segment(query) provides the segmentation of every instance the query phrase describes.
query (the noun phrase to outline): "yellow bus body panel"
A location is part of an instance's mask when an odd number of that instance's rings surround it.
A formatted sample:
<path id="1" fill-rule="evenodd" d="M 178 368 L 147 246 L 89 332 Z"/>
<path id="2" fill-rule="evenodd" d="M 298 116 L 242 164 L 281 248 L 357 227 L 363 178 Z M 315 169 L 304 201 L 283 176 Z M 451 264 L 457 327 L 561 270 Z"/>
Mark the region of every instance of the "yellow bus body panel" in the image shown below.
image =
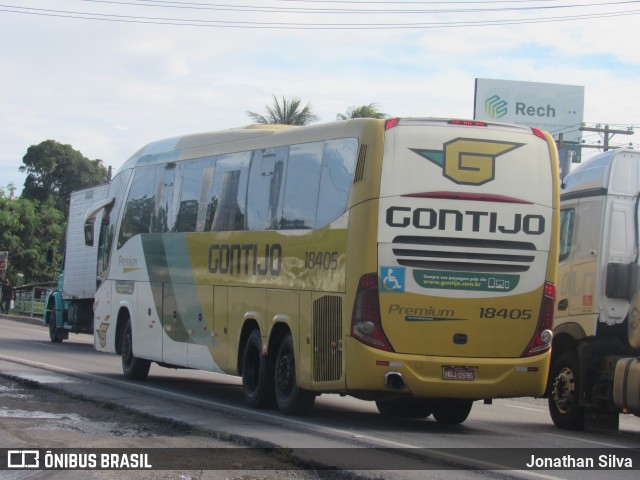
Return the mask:
<path id="1" fill-rule="evenodd" d="M 550 356 L 545 354 L 524 358 L 468 358 L 454 356 L 450 357 L 419 355 L 406 355 L 378 350 L 362 344 L 349 337 L 346 343 L 346 384 L 349 391 L 355 392 L 392 391 L 385 386 L 385 373 L 390 372 L 399 372 L 406 382 L 406 389 L 399 390 L 395 393 L 407 393 L 417 397 L 432 398 L 465 398 L 474 399 L 529 396 L 539 396 L 543 394 L 546 385 Z M 443 380 L 443 366 L 454 366 L 472 368 L 476 370 L 476 379 L 472 381 Z"/>

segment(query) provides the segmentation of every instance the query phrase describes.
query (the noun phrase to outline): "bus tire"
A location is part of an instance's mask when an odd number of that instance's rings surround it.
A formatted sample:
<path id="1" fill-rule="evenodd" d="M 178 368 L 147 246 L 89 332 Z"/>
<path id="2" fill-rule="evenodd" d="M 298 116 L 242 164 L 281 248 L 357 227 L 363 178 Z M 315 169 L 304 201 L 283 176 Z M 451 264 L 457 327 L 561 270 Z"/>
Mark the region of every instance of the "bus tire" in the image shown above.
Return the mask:
<path id="1" fill-rule="evenodd" d="M 565 351 L 557 358 L 551 367 L 549 378 L 549 384 L 548 405 L 551 418 L 555 425 L 560 429 L 577 430 L 584 429 L 585 409 L 579 405 L 579 366 L 577 354 L 573 351 Z"/>
<path id="2" fill-rule="evenodd" d="M 287 334 L 283 339 L 278 349 L 275 367 L 275 394 L 278 407 L 281 412 L 288 415 L 302 415 L 306 414 L 310 411 L 314 404 L 316 396 L 314 392 L 302 389 L 297 386 L 293 340 L 291 334 Z"/>
<path id="3" fill-rule="evenodd" d="M 381 415 L 388 418 L 426 418 L 430 416 L 432 412 L 432 405 L 427 399 L 407 398 L 399 398 L 401 399 L 383 400 L 379 400 L 375 402 L 378 410 Z"/>
<path id="4" fill-rule="evenodd" d="M 46 317 L 46 323 L 48 323 L 49 329 L 50 341 L 54 343 L 61 343 L 63 340 L 62 336 L 58 334 L 58 331 L 56 326 L 55 309 L 55 303 L 51 302 L 48 306 L 45 312 Z"/>
<path id="5" fill-rule="evenodd" d="M 473 404 L 473 400 L 465 399 L 442 399 L 433 406 L 433 415 L 437 422 L 443 424 L 455 425 L 463 423 L 468 418 Z"/>
<path id="6" fill-rule="evenodd" d="M 137 358 L 133 353 L 133 345 L 131 320 L 127 318 L 122 336 L 121 351 L 122 368 L 125 378 L 138 381 L 145 380 L 148 375 L 151 363 L 149 360 Z"/>
<path id="7" fill-rule="evenodd" d="M 272 367 L 268 357 L 262 355 L 262 340 L 259 330 L 254 329 L 249 335 L 246 341 L 243 354 L 242 369 L 242 381 L 244 402 L 250 407 L 259 409 L 273 408 L 275 403 Z"/>

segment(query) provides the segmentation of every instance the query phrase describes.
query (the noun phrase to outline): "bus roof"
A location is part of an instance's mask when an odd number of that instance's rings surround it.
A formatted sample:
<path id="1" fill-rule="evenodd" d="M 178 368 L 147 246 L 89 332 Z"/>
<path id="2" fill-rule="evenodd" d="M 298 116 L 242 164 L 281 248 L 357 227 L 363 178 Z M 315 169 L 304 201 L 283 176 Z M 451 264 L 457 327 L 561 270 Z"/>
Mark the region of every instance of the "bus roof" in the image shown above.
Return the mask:
<path id="1" fill-rule="evenodd" d="M 198 133 L 175 137 L 151 142 L 132 155 L 120 169 L 120 171 L 133 168 L 143 157 L 165 155 L 169 157 L 175 156 L 174 160 L 209 155 L 208 151 L 218 151 L 222 150 L 235 151 L 240 151 L 244 149 L 246 144 L 255 144 L 256 140 L 263 141 L 269 137 L 278 137 L 293 132 L 300 134 L 301 142 L 305 142 L 314 137 L 319 129 L 325 129 L 334 130 L 336 138 L 350 135 L 350 131 L 363 129 L 366 124 L 379 123 L 381 127 L 385 120 L 373 119 L 351 119 L 327 123 L 304 126 L 281 125 L 277 124 L 259 125 L 251 125 L 219 131 Z M 191 152 L 186 157 L 177 153 L 187 151 Z M 198 152 L 203 152 L 201 156 Z"/>
<path id="2" fill-rule="evenodd" d="M 252 138 L 268 136 L 283 130 L 288 130 L 295 127 L 288 125 L 249 125 L 249 126 L 234 128 L 220 131 L 199 133 L 175 137 L 154 141 L 146 145 L 132 155 L 121 168 L 122 170 L 134 167 L 138 160 L 146 156 L 177 151 L 184 149 L 215 145 L 251 139 Z"/>
<path id="3" fill-rule="evenodd" d="M 132 168 L 139 163 L 154 163 L 158 161 L 174 161 L 225 152 L 241 151 L 249 144 L 256 145 L 263 142 L 269 145 L 275 145 L 277 141 L 264 141 L 270 137 L 274 138 L 288 137 L 293 133 L 301 143 L 317 140 L 317 131 L 322 130 L 325 138 L 336 138 L 348 136 L 356 136 L 357 132 L 376 124 L 382 133 L 386 119 L 358 118 L 304 126 L 298 126 L 274 124 L 256 124 L 219 131 L 198 133 L 164 139 L 149 143 L 131 156 L 120 169 L 120 171 Z M 421 117 L 404 117 L 397 120 L 393 125 L 402 126 L 426 124 L 446 124 L 455 119 L 448 118 Z M 526 127 L 508 124 L 483 122 L 487 127 L 514 130 L 530 129 Z M 151 162 L 149 158 L 144 157 L 154 157 L 158 160 Z"/>

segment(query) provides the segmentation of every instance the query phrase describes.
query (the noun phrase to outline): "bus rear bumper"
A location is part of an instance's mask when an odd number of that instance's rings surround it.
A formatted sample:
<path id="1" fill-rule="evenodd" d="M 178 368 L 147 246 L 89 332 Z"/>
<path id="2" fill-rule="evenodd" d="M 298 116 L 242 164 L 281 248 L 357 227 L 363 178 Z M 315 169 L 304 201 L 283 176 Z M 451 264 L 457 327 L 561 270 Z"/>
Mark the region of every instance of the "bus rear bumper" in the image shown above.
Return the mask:
<path id="1" fill-rule="evenodd" d="M 387 352 L 367 347 L 352 339 L 348 339 L 346 353 L 346 381 L 347 391 L 360 391 L 407 394 L 417 397 L 432 398 L 457 398 L 480 399 L 517 397 L 525 396 L 538 397 L 543 395 L 546 385 L 550 360 L 550 353 L 524 358 L 469 358 L 411 355 Z"/>

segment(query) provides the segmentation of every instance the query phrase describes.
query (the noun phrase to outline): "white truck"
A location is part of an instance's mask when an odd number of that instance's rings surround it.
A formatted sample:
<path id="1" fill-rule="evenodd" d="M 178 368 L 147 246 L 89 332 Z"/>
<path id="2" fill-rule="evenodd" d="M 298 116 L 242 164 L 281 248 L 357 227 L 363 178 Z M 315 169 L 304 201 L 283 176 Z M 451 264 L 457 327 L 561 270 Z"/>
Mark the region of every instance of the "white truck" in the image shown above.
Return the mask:
<path id="1" fill-rule="evenodd" d="M 565 429 L 581 429 L 585 427 L 618 428 L 619 413 L 640 414 L 640 242 L 639 234 L 640 208 L 640 152 L 621 149 L 600 154 L 581 165 L 563 179 L 561 194 L 561 238 L 552 355 L 547 395 L 551 417 L 557 427 Z"/>
<path id="2" fill-rule="evenodd" d="M 85 246 L 84 220 L 85 214 L 94 204 L 107 197 L 109 185 L 107 184 L 72 192 L 70 198 L 69 213 L 66 237 L 66 245 L 63 257 L 61 270 L 56 289 L 47 293 L 45 304 L 44 324 L 49 328 L 51 342 L 58 343 L 67 339 L 70 331 L 74 333 L 93 333 L 93 304 L 96 286 L 97 246 Z"/>

